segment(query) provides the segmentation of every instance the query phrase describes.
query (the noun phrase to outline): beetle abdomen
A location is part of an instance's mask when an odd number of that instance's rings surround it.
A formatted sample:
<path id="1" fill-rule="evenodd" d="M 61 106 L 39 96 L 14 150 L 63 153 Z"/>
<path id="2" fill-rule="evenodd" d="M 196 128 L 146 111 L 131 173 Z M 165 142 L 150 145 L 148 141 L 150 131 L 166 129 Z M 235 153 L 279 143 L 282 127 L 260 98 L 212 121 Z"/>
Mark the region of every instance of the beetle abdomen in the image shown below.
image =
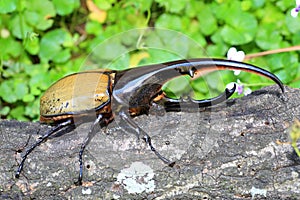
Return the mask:
<path id="1" fill-rule="evenodd" d="M 61 79 L 52 85 L 44 94 L 41 98 L 40 103 L 40 115 L 46 117 L 70 114 L 75 114 L 86 113 L 87 111 L 98 110 L 108 103 L 110 102 L 110 85 L 112 81 L 110 80 L 111 76 L 102 72 L 84 72 L 82 73 L 72 74 Z"/>

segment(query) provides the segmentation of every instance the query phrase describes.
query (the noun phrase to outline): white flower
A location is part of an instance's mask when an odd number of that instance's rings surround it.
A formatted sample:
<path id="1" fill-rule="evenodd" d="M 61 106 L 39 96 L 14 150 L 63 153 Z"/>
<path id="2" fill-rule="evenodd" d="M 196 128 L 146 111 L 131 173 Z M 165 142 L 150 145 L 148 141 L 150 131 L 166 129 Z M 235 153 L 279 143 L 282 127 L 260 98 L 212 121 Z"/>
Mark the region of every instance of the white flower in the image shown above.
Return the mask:
<path id="1" fill-rule="evenodd" d="M 252 90 L 249 88 L 248 87 L 244 87 L 244 84 L 238 79 L 237 78 L 237 82 L 232 82 L 227 84 L 226 87 L 226 88 L 230 89 L 234 87 L 235 84 L 236 86 L 235 92 L 237 92 L 239 96 L 240 95 L 244 94 L 246 96 L 252 93 Z"/>
<path id="2" fill-rule="evenodd" d="M 246 96 L 252 93 L 252 90 L 250 88 L 246 88 L 246 90 L 245 88 L 243 92 L 244 94 Z"/>
<path id="3" fill-rule="evenodd" d="M 291 10 L 291 16 L 295 18 L 298 16 L 298 13 L 296 8 L 295 8 Z"/>
<path id="4" fill-rule="evenodd" d="M 238 83 L 235 82 L 231 82 L 227 84 L 226 87 L 226 88 L 230 90 L 234 88 L 234 86 Z M 235 92 L 237 92 L 237 88 L 236 86 Z"/>
<path id="5" fill-rule="evenodd" d="M 297 17 L 300 10 L 300 0 L 296 0 L 296 7 L 291 10 L 291 16 L 295 18 L 296 17 Z"/>
<path id="6" fill-rule="evenodd" d="M 227 59 L 229 60 L 240 61 L 240 62 L 244 60 L 245 56 L 245 53 L 242 51 L 237 51 L 237 49 L 233 47 L 232 47 L 228 50 L 227 55 Z"/>
<path id="7" fill-rule="evenodd" d="M 227 59 L 229 60 L 240 61 L 240 62 L 244 60 L 245 56 L 245 53 L 242 51 L 237 51 L 237 49 L 233 47 L 232 47 L 228 50 L 227 55 Z M 234 75 L 237 76 L 239 75 L 241 71 L 239 70 L 234 70 Z"/>

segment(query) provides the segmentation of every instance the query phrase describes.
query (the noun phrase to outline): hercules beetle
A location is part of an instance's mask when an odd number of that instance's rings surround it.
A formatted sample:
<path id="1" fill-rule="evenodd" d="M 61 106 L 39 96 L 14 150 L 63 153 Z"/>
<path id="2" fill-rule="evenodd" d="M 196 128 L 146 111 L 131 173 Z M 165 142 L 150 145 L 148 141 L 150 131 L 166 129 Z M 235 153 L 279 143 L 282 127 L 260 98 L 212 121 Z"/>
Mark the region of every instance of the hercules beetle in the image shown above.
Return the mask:
<path id="1" fill-rule="evenodd" d="M 79 157 L 80 170 L 77 184 L 82 184 L 82 171 L 83 166 L 82 157 L 84 149 L 93 136 L 94 128 L 98 123 L 102 127 L 107 125 L 113 120 L 115 115 L 119 115 L 120 119 L 129 124 L 135 131 L 138 136 L 143 138 L 150 148 L 163 162 L 172 167 L 175 162 L 172 162 L 158 153 L 151 143 L 151 139 L 148 134 L 139 127 L 131 118 L 138 115 L 147 114 L 152 104 L 160 104 L 167 110 L 173 110 L 172 108 L 180 106 L 180 104 L 188 103 L 203 107 L 214 105 L 222 102 L 229 98 L 234 92 L 236 86 L 230 89 L 226 89 L 221 95 L 210 99 L 200 100 L 196 100 L 189 98 L 188 100 L 168 98 L 162 90 L 162 86 L 169 80 L 182 75 L 188 75 L 193 78 L 197 78 L 205 73 L 218 70 L 241 70 L 254 73 L 269 78 L 278 84 L 283 93 L 284 87 L 281 81 L 274 74 L 253 65 L 234 61 L 218 59 L 191 59 L 189 60 L 181 60 L 159 64 L 157 64 L 120 71 L 110 70 L 80 72 L 66 76 L 55 83 L 44 93 L 40 100 L 40 122 L 57 125 L 51 129 L 26 151 L 22 158 L 16 173 L 16 177 L 18 178 L 22 170 L 25 161 L 28 155 L 39 145 L 52 135 L 63 128 L 74 125 L 74 119 L 83 119 L 96 113 L 96 119 L 90 129 L 87 137 L 81 146 Z"/>

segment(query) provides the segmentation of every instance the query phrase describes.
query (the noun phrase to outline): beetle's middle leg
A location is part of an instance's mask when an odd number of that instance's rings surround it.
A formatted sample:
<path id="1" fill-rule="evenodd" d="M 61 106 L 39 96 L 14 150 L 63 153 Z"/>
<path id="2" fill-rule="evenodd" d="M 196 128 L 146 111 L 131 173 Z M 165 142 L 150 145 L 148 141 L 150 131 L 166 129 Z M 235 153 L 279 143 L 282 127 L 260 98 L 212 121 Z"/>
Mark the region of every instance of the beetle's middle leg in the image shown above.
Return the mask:
<path id="1" fill-rule="evenodd" d="M 83 163 L 82 159 L 83 153 L 86 147 L 91 140 L 95 135 L 96 133 L 96 131 L 94 131 L 96 125 L 103 119 L 103 115 L 99 114 L 96 119 L 93 123 L 90 128 L 87 136 L 81 146 L 81 148 L 79 152 L 79 165 L 80 171 L 79 169 L 79 174 L 77 182 L 74 183 L 77 185 L 82 185 L 83 169 Z"/>
<path id="2" fill-rule="evenodd" d="M 164 157 L 156 150 L 152 144 L 151 139 L 151 137 L 144 131 L 133 121 L 131 117 L 127 115 L 124 111 L 120 111 L 119 114 L 120 118 L 129 124 L 136 132 L 139 138 L 140 137 L 142 136 L 144 141 L 148 144 L 152 152 L 153 151 L 156 155 L 156 156 L 169 166 L 172 167 L 174 166 L 175 162 L 171 161 L 168 159 Z"/>

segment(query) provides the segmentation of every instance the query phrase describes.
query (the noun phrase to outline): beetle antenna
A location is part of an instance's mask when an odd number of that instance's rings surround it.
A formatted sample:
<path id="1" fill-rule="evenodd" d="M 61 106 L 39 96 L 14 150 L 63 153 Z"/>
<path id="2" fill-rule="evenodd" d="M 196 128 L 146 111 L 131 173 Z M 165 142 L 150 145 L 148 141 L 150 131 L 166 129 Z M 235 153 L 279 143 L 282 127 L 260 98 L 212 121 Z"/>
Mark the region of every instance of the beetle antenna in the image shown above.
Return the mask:
<path id="1" fill-rule="evenodd" d="M 44 135 L 35 143 L 28 149 L 22 157 L 21 163 L 20 163 L 17 171 L 15 175 L 16 178 L 20 178 L 19 177 L 24 165 L 24 163 L 28 155 L 38 146 L 48 138 L 54 133 L 62 128 L 71 124 L 72 124 L 72 119 L 70 119 L 66 121 L 59 124 L 55 127 L 51 129 Z"/>

